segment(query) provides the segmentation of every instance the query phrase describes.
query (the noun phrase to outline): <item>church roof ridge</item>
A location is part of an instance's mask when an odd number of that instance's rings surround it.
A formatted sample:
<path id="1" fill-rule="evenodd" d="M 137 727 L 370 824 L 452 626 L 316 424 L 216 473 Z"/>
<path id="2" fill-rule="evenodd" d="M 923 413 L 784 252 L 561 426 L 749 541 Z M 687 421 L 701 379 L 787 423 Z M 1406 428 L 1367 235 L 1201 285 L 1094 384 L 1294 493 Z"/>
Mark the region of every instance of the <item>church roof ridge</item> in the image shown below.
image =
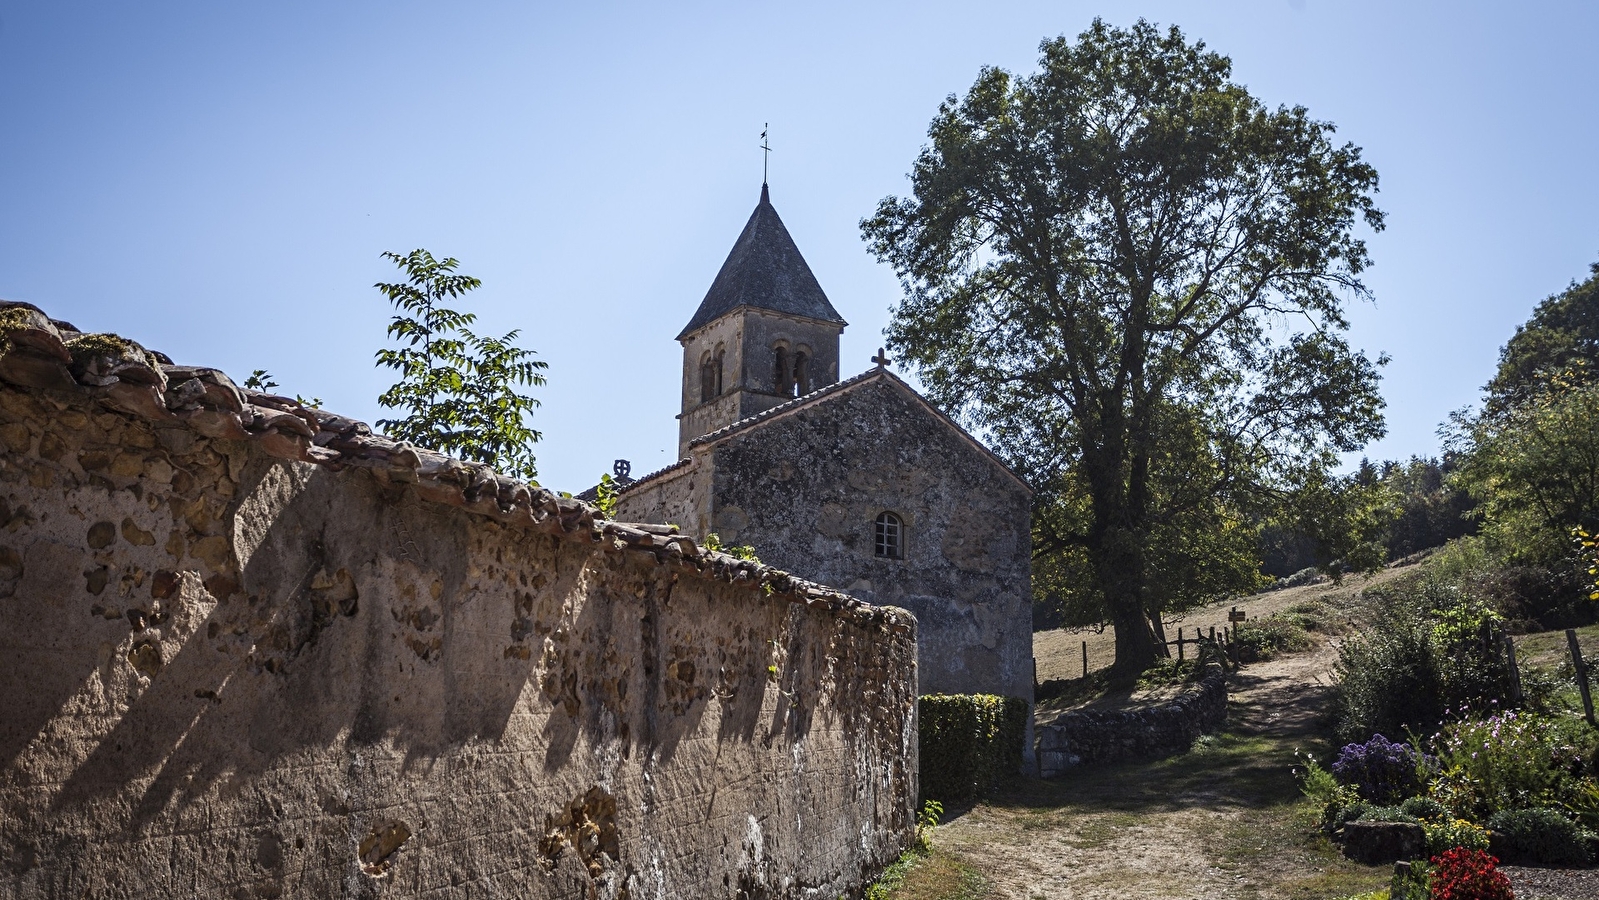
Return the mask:
<path id="1" fill-rule="evenodd" d="M 685 457 L 670 464 L 638 478 L 618 488 L 618 494 L 626 493 L 640 486 L 668 475 L 692 464 L 694 460 L 690 457 Z"/>
<path id="2" fill-rule="evenodd" d="M 886 373 L 885 369 L 871 369 L 857 375 L 831 384 L 758 413 L 733 422 L 716 430 L 689 441 L 690 447 L 714 442 L 724 437 L 775 417 L 791 410 L 840 391 L 880 374 Z"/>
<path id="3" fill-rule="evenodd" d="M 885 367 L 879 366 L 822 388 L 769 409 L 737 421 L 690 441 L 690 448 L 717 442 L 733 434 L 764 423 L 801 407 L 806 406 L 876 378 L 885 378 L 911 395 L 925 408 L 941 419 L 1015 480 L 1030 494 L 1035 493 L 1026 480 L 992 450 L 975 437 L 946 413 Z M 688 461 L 684 460 L 645 478 L 654 478 Z"/>
<path id="4" fill-rule="evenodd" d="M 678 341 L 713 321 L 741 307 L 751 307 L 843 325 L 847 324 L 830 302 L 770 201 L 767 185 L 762 184 L 761 198 L 692 318 L 678 336 Z"/>

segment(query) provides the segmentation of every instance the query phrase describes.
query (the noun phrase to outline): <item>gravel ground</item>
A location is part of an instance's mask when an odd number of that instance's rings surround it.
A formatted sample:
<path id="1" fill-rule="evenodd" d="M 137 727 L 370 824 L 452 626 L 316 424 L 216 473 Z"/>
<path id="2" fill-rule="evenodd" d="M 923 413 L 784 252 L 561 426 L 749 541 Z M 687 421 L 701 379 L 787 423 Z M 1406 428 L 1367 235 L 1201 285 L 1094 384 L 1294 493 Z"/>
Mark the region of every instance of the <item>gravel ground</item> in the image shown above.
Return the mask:
<path id="1" fill-rule="evenodd" d="M 1510 880 L 1517 900 L 1599 900 L 1599 870 L 1587 869 L 1576 870 L 1535 868 L 1515 866 L 1501 866 L 1500 870 L 1506 873 Z"/>

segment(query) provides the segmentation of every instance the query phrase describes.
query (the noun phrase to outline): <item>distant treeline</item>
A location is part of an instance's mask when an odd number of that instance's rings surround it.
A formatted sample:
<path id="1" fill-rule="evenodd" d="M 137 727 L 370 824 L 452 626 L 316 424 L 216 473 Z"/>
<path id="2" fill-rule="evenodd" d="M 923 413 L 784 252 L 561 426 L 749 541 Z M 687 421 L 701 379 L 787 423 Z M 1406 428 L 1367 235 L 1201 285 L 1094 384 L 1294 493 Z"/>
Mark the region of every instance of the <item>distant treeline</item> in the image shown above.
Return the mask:
<path id="1" fill-rule="evenodd" d="M 1457 467 L 1454 454 L 1446 454 L 1443 458 L 1414 456 L 1405 461 L 1388 460 L 1375 464 L 1363 458 L 1352 479 L 1360 485 L 1385 487 L 1391 497 L 1388 523 L 1381 540 L 1391 561 L 1425 550 L 1438 547 L 1447 541 L 1477 532 L 1477 520 L 1470 515 L 1477 504 L 1466 489 L 1451 484 L 1449 477 Z M 1276 524 L 1267 524 L 1261 530 L 1261 572 L 1272 578 L 1282 578 L 1318 565 L 1316 544 L 1312 539 Z"/>

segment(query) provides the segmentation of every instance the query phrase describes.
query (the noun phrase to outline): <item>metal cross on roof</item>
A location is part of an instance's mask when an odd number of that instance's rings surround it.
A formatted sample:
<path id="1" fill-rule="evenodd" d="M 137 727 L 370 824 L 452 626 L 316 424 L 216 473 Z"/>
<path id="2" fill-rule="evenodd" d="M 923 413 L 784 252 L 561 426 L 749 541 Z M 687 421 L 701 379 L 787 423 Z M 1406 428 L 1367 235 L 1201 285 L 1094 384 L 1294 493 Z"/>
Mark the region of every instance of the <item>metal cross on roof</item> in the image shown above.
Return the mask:
<path id="1" fill-rule="evenodd" d="M 772 149 L 769 145 L 768 133 L 769 131 L 769 123 L 763 123 L 763 130 L 761 136 L 762 141 L 761 148 L 763 151 L 763 186 L 767 182 L 769 155 Z"/>
<path id="2" fill-rule="evenodd" d="M 886 354 L 884 348 L 880 347 L 876 356 L 871 357 L 871 361 L 876 364 L 878 368 L 882 368 L 893 362 Z"/>

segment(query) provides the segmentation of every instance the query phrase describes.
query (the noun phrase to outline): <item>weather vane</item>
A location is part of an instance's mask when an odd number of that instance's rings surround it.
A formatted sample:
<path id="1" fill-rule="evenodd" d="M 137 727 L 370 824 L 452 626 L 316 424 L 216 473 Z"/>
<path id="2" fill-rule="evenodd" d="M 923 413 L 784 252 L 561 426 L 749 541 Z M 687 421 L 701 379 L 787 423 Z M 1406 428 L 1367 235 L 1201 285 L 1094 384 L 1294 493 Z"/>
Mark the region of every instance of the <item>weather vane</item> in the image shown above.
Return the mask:
<path id="1" fill-rule="evenodd" d="M 763 150 L 763 186 L 767 182 L 769 155 L 772 149 L 769 145 L 768 135 L 769 127 L 769 123 L 763 123 L 763 130 L 761 136 L 762 144 L 760 145 Z"/>

